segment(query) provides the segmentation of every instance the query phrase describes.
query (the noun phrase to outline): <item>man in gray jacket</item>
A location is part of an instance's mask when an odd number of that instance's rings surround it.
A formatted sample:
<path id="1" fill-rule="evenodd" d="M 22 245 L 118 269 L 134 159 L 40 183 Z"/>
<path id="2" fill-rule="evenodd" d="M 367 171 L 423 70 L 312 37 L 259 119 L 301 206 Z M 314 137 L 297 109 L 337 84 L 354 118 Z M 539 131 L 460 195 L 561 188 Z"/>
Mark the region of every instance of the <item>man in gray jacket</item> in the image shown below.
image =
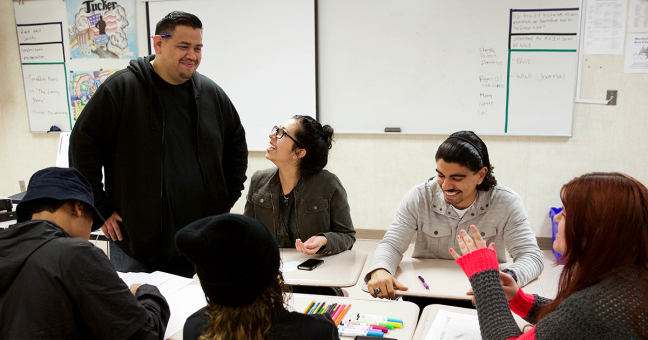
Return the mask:
<path id="1" fill-rule="evenodd" d="M 505 249 L 511 254 L 514 263 L 503 271 L 513 277 L 519 285 L 523 286 L 540 275 L 543 269 L 543 254 L 530 227 L 527 214 L 521 199 L 514 191 L 498 184 L 493 175 L 486 146 L 480 138 L 471 131 L 462 131 L 452 134 L 439 148 L 435 157 L 437 164 L 437 176 L 411 189 L 402 200 L 392 224 L 376 249 L 365 280 L 370 293 L 375 297 L 395 299 L 396 290 L 405 290 L 409 289 L 393 278 L 393 276 L 414 235 L 417 237 L 412 257 L 453 260 L 449 249 L 460 250 L 456 239 L 462 230 L 469 232 L 471 224 L 477 226 L 488 245 L 494 241 L 499 263 L 507 262 Z"/>

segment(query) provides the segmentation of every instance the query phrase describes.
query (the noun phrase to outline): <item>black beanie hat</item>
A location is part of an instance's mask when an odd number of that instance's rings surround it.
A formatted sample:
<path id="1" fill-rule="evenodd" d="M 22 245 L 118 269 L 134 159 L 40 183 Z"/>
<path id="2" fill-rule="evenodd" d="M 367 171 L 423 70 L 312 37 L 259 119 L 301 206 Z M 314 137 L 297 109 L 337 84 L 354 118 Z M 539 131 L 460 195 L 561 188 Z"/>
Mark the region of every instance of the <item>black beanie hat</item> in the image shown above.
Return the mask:
<path id="1" fill-rule="evenodd" d="M 175 242 L 178 249 L 185 257 L 195 265 L 203 290 L 210 301 L 223 306 L 238 306 L 251 303 L 265 291 L 272 281 L 277 279 L 280 265 L 280 256 L 277 241 L 264 224 L 257 220 L 247 216 L 231 214 L 225 214 L 203 218 L 190 224 L 176 233 Z"/>
<path id="2" fill-rule="evenodd" d="M 51 167 L 37 171 L 30 179 L 27 191 L 25 195 L 16 208 L 17 214 L 17 222 L 19 223 L 32 219 L 28 214 L 28 207 L 32 201 L 44 198 L 54 199 L 59 201 L 76 200 L 83 202 L 93 215 L 93 219 L 92 232 L 102 227 L 105 221 L 94 205 L 93 191 L 91 185 L 81 173 L 80 171 L 74 168 L 65 168 Z"/>

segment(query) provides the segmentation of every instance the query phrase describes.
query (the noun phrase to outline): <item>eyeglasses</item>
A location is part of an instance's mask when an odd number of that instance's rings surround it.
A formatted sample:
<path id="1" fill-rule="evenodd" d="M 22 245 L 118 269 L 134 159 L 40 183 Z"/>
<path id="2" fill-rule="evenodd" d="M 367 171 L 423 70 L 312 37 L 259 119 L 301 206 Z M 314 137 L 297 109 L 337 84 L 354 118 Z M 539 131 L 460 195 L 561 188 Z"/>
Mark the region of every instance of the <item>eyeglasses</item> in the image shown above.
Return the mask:
<path id="1" fill-rule="evenodd" d="M 288 134 L 284 129 L 277 126 L 274 126 L 271 132 L 271 133 L 274 132 L 277 139 L 282 139 L 284 135 L 285 136 L 289 137 L 295 144 L 299 146 L 301 144 L 300 143 Z"/>

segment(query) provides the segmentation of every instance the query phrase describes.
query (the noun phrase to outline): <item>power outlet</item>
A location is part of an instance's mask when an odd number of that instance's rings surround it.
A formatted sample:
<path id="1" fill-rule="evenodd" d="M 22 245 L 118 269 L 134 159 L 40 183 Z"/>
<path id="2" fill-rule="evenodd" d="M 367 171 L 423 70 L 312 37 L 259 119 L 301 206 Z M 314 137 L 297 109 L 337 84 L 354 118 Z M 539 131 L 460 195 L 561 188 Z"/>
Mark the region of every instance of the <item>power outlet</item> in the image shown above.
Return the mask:
<path id="1" fill-rule="evenodd" d="M 606 96 L 606 100 L 608 100 L 608 104 L 606 105 L 616 105 L 617 101 L 617 90 L 608 90 Z"/>
<path id="2" fill-rule="evenodd" d="M 25 192 L 26 190 L 25 182 L 24 180 L 20 180 L 19 183 L 19 187 L 21 192 Z"/>

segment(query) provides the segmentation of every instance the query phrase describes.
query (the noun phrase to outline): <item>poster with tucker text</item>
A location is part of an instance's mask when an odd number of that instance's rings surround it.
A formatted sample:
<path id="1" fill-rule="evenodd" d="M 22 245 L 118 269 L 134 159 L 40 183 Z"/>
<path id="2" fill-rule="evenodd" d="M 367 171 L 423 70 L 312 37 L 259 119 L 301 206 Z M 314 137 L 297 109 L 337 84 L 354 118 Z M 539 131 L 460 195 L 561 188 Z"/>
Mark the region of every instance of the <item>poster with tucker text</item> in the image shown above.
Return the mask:
<path id="1" fill-rule="evenodd" d="M 134 0 L 66 0 L 68 26 L 66 31 L 69 36 L 71 58 L 97 58 L 120 59 L 137 59 L 135 25 Z"/>

